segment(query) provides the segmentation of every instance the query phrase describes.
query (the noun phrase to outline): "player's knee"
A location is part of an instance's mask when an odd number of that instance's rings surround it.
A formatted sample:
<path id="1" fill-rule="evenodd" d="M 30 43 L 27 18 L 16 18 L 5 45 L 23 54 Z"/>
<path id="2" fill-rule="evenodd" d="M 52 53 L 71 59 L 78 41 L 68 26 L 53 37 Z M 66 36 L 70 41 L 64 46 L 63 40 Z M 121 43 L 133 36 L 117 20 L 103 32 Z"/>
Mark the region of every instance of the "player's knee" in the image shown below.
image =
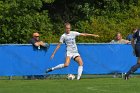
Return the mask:
<path id="1" fill-rule="evenodd" d="M 83 62 L 79 62 L 79 66 L 83 66 Z"/>

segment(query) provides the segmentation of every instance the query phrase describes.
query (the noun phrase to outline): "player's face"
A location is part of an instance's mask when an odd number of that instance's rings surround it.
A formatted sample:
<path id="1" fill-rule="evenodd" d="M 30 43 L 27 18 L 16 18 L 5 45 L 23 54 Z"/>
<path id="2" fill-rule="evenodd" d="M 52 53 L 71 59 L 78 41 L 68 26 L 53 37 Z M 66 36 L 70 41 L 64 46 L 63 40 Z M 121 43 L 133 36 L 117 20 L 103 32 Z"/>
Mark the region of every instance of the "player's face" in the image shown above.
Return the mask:
<path id="1" fill-rule="evenodd" d="M 65 28 L 66 33 L 69 34 L 71 29 L 71 26 L 70 25 L 66 25 Z"/>

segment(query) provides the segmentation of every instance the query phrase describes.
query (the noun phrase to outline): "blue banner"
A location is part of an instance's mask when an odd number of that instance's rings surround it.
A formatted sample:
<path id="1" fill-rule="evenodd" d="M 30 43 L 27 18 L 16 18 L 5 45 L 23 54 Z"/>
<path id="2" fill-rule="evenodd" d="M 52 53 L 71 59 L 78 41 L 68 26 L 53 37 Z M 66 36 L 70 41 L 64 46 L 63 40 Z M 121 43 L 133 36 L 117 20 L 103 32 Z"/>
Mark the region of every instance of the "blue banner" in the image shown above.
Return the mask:
<path id="1" fill-rule="evenodd" d="M 56 44 L 51 44 L 49 49 L 47 51 L 43 49 L 34 49 L 32 45 L 17 45 L 10 44 L 6 45 L 0 45 L 0 76 L 12 76 L 31 75 L 44 75 L 47 68 L 49 68 L 65 62 L 65 53 L 66 48 L 64 44 L 62 44 L 60 48 L 55 55 L 54 59 L 51 60 L 50 57 L 52 53 L 56 47 Z M 105 74 L 117 72 L 120 73 L 124 73 L 128 71 L 132 65 L 136 64 L 136 60 L 137 58 L 133 55 L 133 51 L 130 44 L 77 44 L 78 46 L 79 52 L 82 58 L 84 63 L 84 67 L 83 74 Z M 77 74 L 78 64 L 72 59 L 70 64 L 69 67 L 62 69 L 56 70 L 52 72 L 49 73 L 51 74 L 69 74 L 69 73 L 73 74 Z M 138 74 L 140 71 L 139 69 L 137 72 Z"/>

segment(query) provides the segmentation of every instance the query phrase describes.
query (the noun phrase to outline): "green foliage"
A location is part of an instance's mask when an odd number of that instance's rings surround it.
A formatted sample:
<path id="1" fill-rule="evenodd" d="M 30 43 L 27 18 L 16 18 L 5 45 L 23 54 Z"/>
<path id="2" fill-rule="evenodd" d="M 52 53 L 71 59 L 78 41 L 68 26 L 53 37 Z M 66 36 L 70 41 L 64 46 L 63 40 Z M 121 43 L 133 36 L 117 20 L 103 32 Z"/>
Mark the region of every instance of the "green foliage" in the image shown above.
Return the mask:
<path id="1" fill-rule="evenodd" d="M 79 93 L 80 90 L 80 93 L 124 93 L 125 90 L 125 93 L 139 93 L 140 89 L 139 90 L 140 82 L 139 84 L 140 78 L 139 80 L 139 75 L 137 76 L 133 75 L 133 77 L 128 80 L 127 81 L 122 78 L 112 78 L 112 75 L 94 75 L 85 76 L 86 78 L 84 79 L 79 80 L 81 81 L 75 80 L 66 80 L 66 74 L 64 79 L 60 79 L 63 78 L 62 75 L 58 76 L 52 75 L 49 76 L 53 76 L 49 79 L 41 80 L 0 80 L 0 93 L 36 93 Z M 58 79 L 53 79 L 56 78 Z M 84 76 L 82 77 L 84 78 Z"/>
<path id="2" fill-rule="evenodd" d="M 101 38 L 87 37 L 78 37 L 78 42 L 86 42 L 84 43 L 93 42 L 109 42 L 113 39 L 116 32 L 120 32 L 122 33 L 124 38 L 131 32 L 132 28 L 136 28 L 140 27 L 140 0 L 0 0 L 0 36 L 1 38 L 0 43 L 28 43 L 29 39 L 32 37 L 32 33 L 38 31 L 41 35 L 41 39 L 46 42 L 53 43 L 54 43 L 58 42 L 59 38 L 62 33 L 64 33 L 64 23 L 69 21 L 72 25 L 72 30 L 75 30 L 84 33 L 90 33 L 99 34 Z"/>
<path id="3" fill-rule="evenodd" d="M 78 38 L 80 41 L 81 42 L 94 42 L 92 43 L 99 42 L 110 42 L 113 38 L 114 40 L 114 37 L 117 32 L 121 32 L 123 36 L 124 40 L 126 36 L 130 33 L 131 33 L 131 32 L 133 28 L 137 28 L 140 27 L 140 20 L 139 16 L 138 18 L 134 18 L 124 19 L 126 20 L 120 19 L 122 18 L 116 20 L 115 18 L 113 19 L 114 18 L 103 17 L 105 16 L 101 16 L 99 17 L 94 17 L 90 19 L 90 22 L 86 21 L 81 21 L 77 22 L 75 27 L 78 28 L 79 31 L 85 33 L 92 33 L 100 35 L 100 37 L 98 38 L 91 39 L 87 37 L 85 39 L 85 37 L 80 39 Z M 121 15 L 120 13 L 119 16 Z"/>
<path id="4" fill-rule="evenodd" d="M 32 37 L 32 33 L 36 31 L 44 35 L 45 35 L 51 31 L 52 30 L 52 26 L 50 20 L 48 16 L 48 12 L 47 10 L 41 11 L 40 10 L 42 7 L 42 1 L 40 0 L 6 0 L 7 1 L 3 0 L 5 1 L 1 1 L 0 9 L 1 14 L 0 19 L 1 29 L 0 36 L 2 39 L 1 38 L 0 43 L 28 43 L 29 39 Z M 47 38 L 46 36 L 45 40 Z"/>
<path id="5" fill-rule="evenodd" d="M 53 9 L 55 6 L 55 10 L 54 9 L 53 11 L 51 6 L 50 9 L 51 7 L 50 14 L 51 14 L 50 17 L 53 21 L 58 22 L 54 24 L 56 28 L 62 27 L 64 26 L 59 26 L 63 23 L 68 21 L 68 22 L 72 23 L 73 30 L 74 30 L 85 33 L 92 33 L 99 34 L 100 36 L 100 38 L 87 37 L 79 37 L 78 40 L 80 42 L 109 42 L 113 39 L 116 32 L 120 32 L 122 33 L 124 38 L 131 32 L 132 28 L 135 28 L 140 26 L 140 22 L 139 24 L 140 18 L 140 11 L 139 2 L 138 4 L 137 0 L 127 0 L 129 1 L 121 0 L 75 0 L 77 1 L 71 0 L 67 0 L 63 1 L 59 0 L 56 0 L 53 6 L 53 4 L 52 3 Z M 62 30 L 61 28 L 54 32 L 58 34 L 60 34 L 61 33 L 63 29 Z M 55 11 L 55 15 L 53 17 L 53 15 L 54 11 Z M 60 12 L 60 10 L 62 11 L 64 12 Z M 60 6 L 63 5 L 65 6 Z"/>
<path id="6" fill-rule="evenodd" d="M 44 1 L 46 3 L 52 3 L 56 0 L 41 0 Z"/>

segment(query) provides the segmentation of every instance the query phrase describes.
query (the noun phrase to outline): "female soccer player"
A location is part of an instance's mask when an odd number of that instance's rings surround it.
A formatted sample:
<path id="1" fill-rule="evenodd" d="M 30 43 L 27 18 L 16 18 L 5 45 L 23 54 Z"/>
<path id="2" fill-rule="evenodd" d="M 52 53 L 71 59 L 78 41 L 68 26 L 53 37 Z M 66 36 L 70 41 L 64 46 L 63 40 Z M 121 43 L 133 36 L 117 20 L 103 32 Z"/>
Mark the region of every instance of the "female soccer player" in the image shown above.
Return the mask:
<path id="1" fill-rule="evenodd" d="M 140 29 L 138 29 L 133 35 L 133 37 L 131 41 L 132 47 L 133 47 L 133 51 L 137 58 L 137 63 L 133 66 L 131 68 L 126 74 L 124 78 L 126 80 L 130 79 L 129 78 L 129 75 L 133 73 L 139 68 L 140 68 Z M 135 41 L 136 39 L 136 43 L 135 45 Z"/>
<path id="2" fill-rule="evenodd" d="M 80 33 L 75 31 L 71 31 L 71 27 L 70 23 L 65 23 L 65 33 L 62 35 L 56 48 L 52 54 L 51 57 L 52 60 L 56 52 L 60 47 L 60 46 L 64 41 L 65 43 L 67 48 L 66 49 L 66 57 L 65 62 L 64 64 L 60 64 L 54 67 L 47 69 L 46 73 L 47 73 L 54 70 L 62 68 L 69 66 L 69 64 L 72 57 L 79 65 L 78 70 L 77 80 L 79 80 L 82 74 L 83 68 L 83 63 L 82 58 L 81 58 L 79 53 L 78 52 L 78 51 L 75 39 L 77 35 L 78 36 L 90 36 L 99 37 L 99 35 L 91 34 L 84 33 Z"/>

